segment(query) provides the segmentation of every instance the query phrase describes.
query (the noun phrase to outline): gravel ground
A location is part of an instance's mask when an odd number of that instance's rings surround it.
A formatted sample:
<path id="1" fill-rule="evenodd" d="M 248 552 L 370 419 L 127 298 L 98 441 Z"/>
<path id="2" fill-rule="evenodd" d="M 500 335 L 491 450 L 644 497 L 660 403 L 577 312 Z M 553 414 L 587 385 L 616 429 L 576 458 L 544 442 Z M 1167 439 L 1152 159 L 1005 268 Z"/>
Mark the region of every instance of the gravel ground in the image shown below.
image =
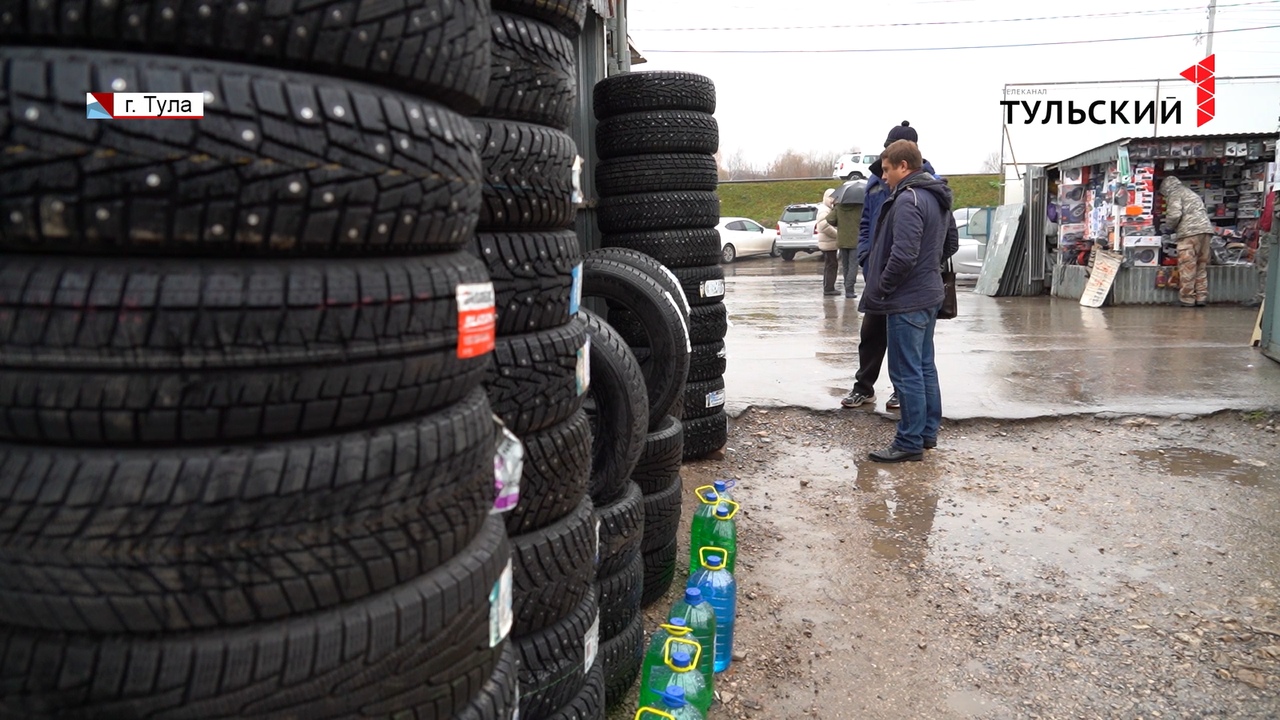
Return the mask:
<path id="1" fill-rule="evenodd" d="M 1090 417 L 1004 423 L 981 421 L 948 424 L 926 462 L 884 466 L 864 461 L 866 453 L 892 439 L 893 420 L 871 412 L 748 411 L 733 422 L 725 457 L 686 465 L 686 529 L 693 488 L 719 477 L 740 478 L 739 614 L 735 663 L 716 683 L 721 697 L 710 718 L 821 718 L 825 720 L 897 718 L 1280 718 L 1280 420 L 1276 416 L 1225 414 L 1204 418 Z M 683 586 L 683 569 L 667 598 L 646 611 L 651 630 Z M 609 720 L 632 717 L 634 697 Z"/>

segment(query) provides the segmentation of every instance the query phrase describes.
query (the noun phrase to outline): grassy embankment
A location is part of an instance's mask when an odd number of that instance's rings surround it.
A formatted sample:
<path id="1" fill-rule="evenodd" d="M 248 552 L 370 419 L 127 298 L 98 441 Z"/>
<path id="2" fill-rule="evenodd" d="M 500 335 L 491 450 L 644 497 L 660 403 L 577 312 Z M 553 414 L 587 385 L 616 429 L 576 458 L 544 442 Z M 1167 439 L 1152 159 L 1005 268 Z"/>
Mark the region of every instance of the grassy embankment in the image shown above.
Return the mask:
<path id="1" fill-rule="evenodd" d="M 774 227 L 783 209 L 789 204 L 820 201 L 826 188 L 837 186 L 838 180 L 784 180 L 756 183 L 739 183 L 723 184 L 719 186 L 722 216 L 738 216 L 751 218 L 768 227 Z M 999 204 L 1000 190 L 992 185 L 997 181 L 997 175 L 965 175 L 948 177 L 948 182 L 955 195 L 954 207 L 969 207 L 992 206 Z"/>

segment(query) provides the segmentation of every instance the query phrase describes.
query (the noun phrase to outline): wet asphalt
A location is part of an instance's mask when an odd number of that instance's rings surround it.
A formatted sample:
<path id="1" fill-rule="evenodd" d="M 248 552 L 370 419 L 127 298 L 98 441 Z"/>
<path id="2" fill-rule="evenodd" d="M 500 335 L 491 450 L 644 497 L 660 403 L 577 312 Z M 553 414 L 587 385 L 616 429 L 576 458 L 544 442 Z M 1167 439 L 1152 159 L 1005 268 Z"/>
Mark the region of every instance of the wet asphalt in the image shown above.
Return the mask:
<path id="1" fill-rule="evenodd" d="M 1169 306 L 1128 306 L 1094 309 L 1056 298 L 992 298 L 973 293 L 973 280 L 961 278 L 958 319 L 939 322 L 935 347 L 947 419 L 1015 419 L 1106 412 L 1169 415 L 1280 408 L 1280 365 L 1248 345 L 1258 310 L 1228 305 L 1192 310 Z M 853 383 L 861 318 L 855 300 L 822 296 L 819 255 L 800 255 L 793 263 L 773 258 L 746 258 L 726 267 L 726 302 L 732 323 L 728 335 L 727 410 L 735 416 L 748 406 L 834 409 Z M 886 365 L 876 386 L 880 410 L 891 391 Z"/>

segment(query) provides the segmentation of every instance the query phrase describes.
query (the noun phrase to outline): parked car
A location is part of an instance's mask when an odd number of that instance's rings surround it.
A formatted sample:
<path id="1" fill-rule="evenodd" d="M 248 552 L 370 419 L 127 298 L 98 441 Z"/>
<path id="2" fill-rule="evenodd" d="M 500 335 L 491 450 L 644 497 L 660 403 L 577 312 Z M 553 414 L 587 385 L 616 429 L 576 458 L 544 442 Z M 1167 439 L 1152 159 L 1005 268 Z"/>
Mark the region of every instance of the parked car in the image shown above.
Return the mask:
<path id="1" fill-rule="evenodd" d="M 777 238 L 777 249 L 784 261 L 793 261 L 797 252 L 818 253 L 818 237 L 816 227 L 818 215 L 818 205 L 811 203 L 789 205 L 785 208 L 778 223 Z"/>
<path id="2" fill-rule="evenodd" d="M 776 242 L 778 235 L 777 230 L 767 228 L 748 218 L 740 217 L 721 217 L 717 227 L 720 237 L 723 263 L 731 263 L 740 257 L 764 254 L 777 257 L 778 253 Z"/>
<path id="3" fill-rule="evenodd" d="M 959 248 L 953 259 L 953 266 L 957 274 L 980 274 L 983 262 L 979 248 L 979 240 L 971 235 L 968 228 L 970 218 L 983 209 L 975 207 L 957 209 L 952 212 L 957 227 L 959 238 Z"/>
<path id="4" fill-rule="evenodd" d="M 835 160 L 833 171 L 833 177 L 847 180 L 868 178 L 871 174 L 870 167 L 879 158 L 879 154 L 843 154 Z"/>

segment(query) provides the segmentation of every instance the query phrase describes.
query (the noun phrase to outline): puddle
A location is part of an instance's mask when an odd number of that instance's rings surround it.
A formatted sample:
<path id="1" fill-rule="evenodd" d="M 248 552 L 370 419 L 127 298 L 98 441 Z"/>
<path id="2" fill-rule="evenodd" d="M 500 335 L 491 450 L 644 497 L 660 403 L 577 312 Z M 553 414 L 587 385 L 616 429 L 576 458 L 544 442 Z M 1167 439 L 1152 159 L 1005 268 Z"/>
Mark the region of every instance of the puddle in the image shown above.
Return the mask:
<path id="1" fill-rule="evenodd" d="M 876 555 L 886 559 L 918 563 L 924 560 L 940 496 L 935 485 L 941 473 L 925 464 L 904 464 L 891 467 L 867 462 L 859 464 L 856 484 L 859 490 L 870 496 L 860 509 L 859 516 L 872 525 L 871 548 Z"/>
<path id="2" fill-rule="evenodd" d="M 978 691 L 970 691 L 958 690 L 950 693 L 946 700 L 947 708 L 966 717 L 976 718 L 985 717 L 997 712 L 1003 713 L 1005 709 L 1003 705 L 993 698 Z"/>
<path id="3" fill-rule="evenodd" d="M 1103 595 L 1120 583 L 1140 580 L 1151 576 L 1153 569 L 1123 552 L 1099 552 L 1099 547 L 1106 541 L 1086 533 L 1067 530 L 1055 525 L 1047 513 L 1034 507 L 1010 507 L 966 498 L 961 495 L 945 500 L 934 521 L 934 531 L 929 558 L 934 563 L 947 566 L 976 586 L 986 590 L 993 602 L 986 609 L 1011 602 L 1008 592 L 1013 589 L 1053 589 L 1065 586 L 1093 596 Z"/>
<path id="4" fill-rule="evenodd" d="M 1155 466 L 1164 472 L 1181 477 L 1206 477 L 1228 481 L 1244 486 L 1254 487 L 1264 484 L 1264 476 L 1267 466 L 1259 461 L 1213 451 L 1179 447 L 1172 447 L 1132 453 L 1144 462 Z"/>

